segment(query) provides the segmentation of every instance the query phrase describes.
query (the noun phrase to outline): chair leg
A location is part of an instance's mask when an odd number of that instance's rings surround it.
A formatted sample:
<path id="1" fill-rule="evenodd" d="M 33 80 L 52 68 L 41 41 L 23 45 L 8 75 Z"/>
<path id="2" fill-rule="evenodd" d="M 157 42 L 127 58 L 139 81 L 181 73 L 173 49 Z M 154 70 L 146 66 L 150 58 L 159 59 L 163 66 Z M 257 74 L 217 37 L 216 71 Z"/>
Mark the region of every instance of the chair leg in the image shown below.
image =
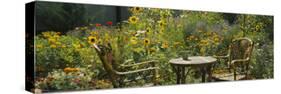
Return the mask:
<path id="1" fill-rule="evenodd" d="M 117 85 L 116 81 L 111 80 L 113 87 L 114 88 L 118 88 L 120 86 L 118 85 Z"/>
<path id="2" fill-rule="evenodd" d="M 124 84 L 126 84 L 124 82 L 120 80 L 119 83 L 118 89 L 119 88 L 121 88 L 125 86 Z"/>
<path id="3" fill-rule="evenodd" d="M 120 80 L 121 82 L 120 78 L 117 77 L 113 75 L 110 75 L 110 79 L 114 88 L 119 88 L 120 86 Z"/>
<path id="4" fill-rule="evenodd" d="M 237 75 L 236 72 L 236 68 L 233 68 L 234 76 L 234 80 L 237 80 L 236 75 Z"/>
<path id="5" fill-rule="evenodd" d="M 154 72 L 153 75 L 153 83 L 155 86 L 158 85 L 158 77 L 159 79 L 158 74 L 158 70 L 156 69 L 152 72 Z"/>

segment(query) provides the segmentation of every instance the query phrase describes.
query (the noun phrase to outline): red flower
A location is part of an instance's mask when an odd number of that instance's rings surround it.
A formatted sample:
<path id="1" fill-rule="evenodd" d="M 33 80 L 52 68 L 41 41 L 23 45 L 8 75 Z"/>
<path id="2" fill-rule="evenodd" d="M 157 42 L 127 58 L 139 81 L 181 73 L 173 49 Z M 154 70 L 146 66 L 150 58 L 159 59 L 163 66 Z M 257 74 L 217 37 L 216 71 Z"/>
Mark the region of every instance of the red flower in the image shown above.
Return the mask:
<path id="1" fill-rule="evenodd" d="M 97 26 L 95 27 L 100 27 L 102 25 L 98 23 L 94 24 Z"/>
<path id="2" fill-rule="evenodd" d="M 109 21 L 105 23 L 110 26 L 114 23 L 110 21 Z"/>

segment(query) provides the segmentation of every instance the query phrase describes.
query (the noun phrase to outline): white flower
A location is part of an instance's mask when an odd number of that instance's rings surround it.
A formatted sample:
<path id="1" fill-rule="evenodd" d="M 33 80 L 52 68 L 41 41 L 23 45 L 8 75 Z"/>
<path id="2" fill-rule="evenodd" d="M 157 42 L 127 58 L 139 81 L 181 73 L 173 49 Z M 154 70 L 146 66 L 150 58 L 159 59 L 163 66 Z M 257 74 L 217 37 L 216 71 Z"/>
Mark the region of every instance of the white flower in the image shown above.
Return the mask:
<path id="1" fill-rule="evenodd" d="M 138 30 L 136 35 L 134 36 L 138 36 L 145 33 L 147 31 L 142 30 Z"/>
<path id="2" fill-rule="evenodd" d="M 137 33 L 139 34 L 147 32 L 144 30 L 138 30 Z"/>

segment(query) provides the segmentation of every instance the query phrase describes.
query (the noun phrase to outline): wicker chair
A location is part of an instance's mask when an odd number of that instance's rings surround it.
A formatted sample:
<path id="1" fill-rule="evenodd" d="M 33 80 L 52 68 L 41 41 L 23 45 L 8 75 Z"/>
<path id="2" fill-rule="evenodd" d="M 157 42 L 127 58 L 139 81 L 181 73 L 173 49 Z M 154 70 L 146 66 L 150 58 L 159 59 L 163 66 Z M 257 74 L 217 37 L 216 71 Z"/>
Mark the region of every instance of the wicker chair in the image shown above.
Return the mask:
<path id="1" fill-rule="evenodd" d="M 212 76 L 213 79 L 219 81 L 229 81 L 238 80 L 249 79 L 249 65 L 254 44 L 252 40 L 248 38 L 237 38 L 239 39 L 234 39 L 230 45 L 229 46 L 228 54 L 225 56 L 215 56 L 220 62 L 218 63 L 223 63 L 220 61 L 224 60 L 226 66 L 222 67 L 215 66 L 213 71 Z"/>
<path id="2" fill-rule="evenodd" d="M 116 88 L 128 86 L 127 82 L 128 83 L 132 82 L 136 82 L 142 79 L 146 80 L 150 79 L 152 83 L 145 84 L 145 86 L 157 85 L 158 83 L 157 78 L 158 80 L 158 70 L 159 68 L 154 65 L 159 61 L 154 60 L 137 63 L 122 65 L 123 64 L 118 64 L 113 57 L 112 49 L 110 44 L 106 45 L 97 45 L 95 44 L 93 45 L 103 65 L 105 70 L 107 73 L 112 83 L 114 88 Z"/>

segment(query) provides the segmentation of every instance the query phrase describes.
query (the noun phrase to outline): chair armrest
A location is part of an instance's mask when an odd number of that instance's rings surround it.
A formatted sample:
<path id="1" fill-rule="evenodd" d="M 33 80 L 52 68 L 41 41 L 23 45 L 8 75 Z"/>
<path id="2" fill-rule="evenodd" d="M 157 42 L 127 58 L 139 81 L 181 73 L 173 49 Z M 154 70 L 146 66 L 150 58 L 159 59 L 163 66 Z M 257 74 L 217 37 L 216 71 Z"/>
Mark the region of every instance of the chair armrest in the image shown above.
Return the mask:
<path id="1" fill-rule="evenodd" d="M 221 56 L 216 56 L 216 55 L 212 57 L 219 59 L 226 59 L 231 55 L 227 54 L 229 55 Z"/>
<path id="2" fill-rule="evenodd" d="M 117 72 L 117 71 L 115 72 L 119 75 L 124 75 L 138 73 L 152 70 L 158 70 L 160 68 L 156 67 L 148 67 L 150 68 L 136 70 L 132 71 L 124 72 Z"/>
<path id="3" fill-rule="evenodd" d="M 242 62 L 249 61 L 249 57 L 245 59 L 240 59 L 232 60 L 230 64 L 232 65 L 238 62 Z"/>
<path id="4" fill-rule="evenodd" d="M 127 60 L 122 64 L 120 65 L 128 65 L 132 63 L 133 63 L 134 60 L 133 59 L 129 59 Z"/>
<path id="5" fill-rule="evenodd" d="M 151 61 L 147 61 L 134 64 L 126 65 L 121 65 L 119 66 L 124 68 L 125 67 L 130 67 L 142 65 L 147 64 L 154 63 L 154 64 L 159 61 L 155 60 L 149 60 Z"/>

